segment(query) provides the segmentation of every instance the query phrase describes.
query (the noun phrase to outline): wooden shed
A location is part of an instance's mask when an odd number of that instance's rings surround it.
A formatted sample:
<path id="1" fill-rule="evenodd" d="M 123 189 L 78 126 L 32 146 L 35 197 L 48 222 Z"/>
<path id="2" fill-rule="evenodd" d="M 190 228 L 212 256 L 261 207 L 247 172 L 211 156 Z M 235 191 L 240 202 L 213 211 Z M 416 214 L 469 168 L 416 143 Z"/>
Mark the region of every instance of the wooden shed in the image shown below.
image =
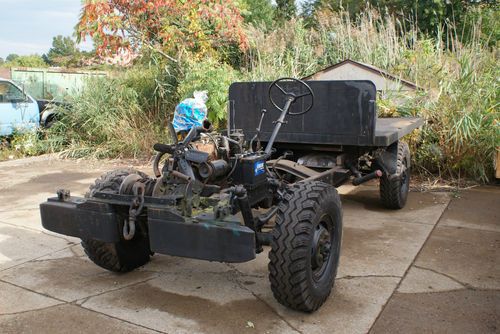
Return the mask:
<path id="1" fill-rule="evenodd" d="M 339 63 L 330 66 L 306 77 L 302 80 L 370 80 L 375 84 L 377 91 L 384 93 L 387 92 L 412 92 L 420 89 L 415 84 L 387 72 L 374 66 L 347 59 Z"/>

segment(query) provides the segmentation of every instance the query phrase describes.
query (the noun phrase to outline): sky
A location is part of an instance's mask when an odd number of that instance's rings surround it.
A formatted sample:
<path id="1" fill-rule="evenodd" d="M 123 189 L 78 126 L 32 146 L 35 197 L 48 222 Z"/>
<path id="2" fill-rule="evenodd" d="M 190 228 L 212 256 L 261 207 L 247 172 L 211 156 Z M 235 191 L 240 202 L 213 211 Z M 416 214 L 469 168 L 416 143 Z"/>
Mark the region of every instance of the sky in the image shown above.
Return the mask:
<path id="1" fill-rule="evenodd" d="M 39 54 L 47 53 L 51 46 L 53 37 L 59 35 L 68 36 L 72 36 L 74 32 L 74 27 L 78 20 L 81 4 L 81 0 L 0 0 L 0 57 L 5 59 L 8 54 L 15 53 L 20 55 Z M 88 50 L 92 48 L 92 43 L 88 41 L 79 47 L 84 50 Z"/>

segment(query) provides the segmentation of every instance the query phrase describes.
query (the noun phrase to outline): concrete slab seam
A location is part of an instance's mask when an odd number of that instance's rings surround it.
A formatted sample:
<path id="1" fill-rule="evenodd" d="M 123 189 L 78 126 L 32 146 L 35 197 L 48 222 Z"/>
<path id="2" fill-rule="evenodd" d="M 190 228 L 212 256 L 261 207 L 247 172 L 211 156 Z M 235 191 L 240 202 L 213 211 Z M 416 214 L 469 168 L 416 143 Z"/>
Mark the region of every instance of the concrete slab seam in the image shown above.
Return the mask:
<path id="1" fill-rule="evenodd" d="M 143 328 L 154 332 L 164 334 L 168 332 L 166 332 L 160 331 L 156 329 L 152 328 L 139 324 L 137 324 L 128 320 L 120 318 L 94 310 L 89 308 L 86 308 L 72 302 L 73 303 L 69 303 L 69 304 L 94 313 L 103 316 L 117 320 L 121 322 L 127 323 L 131 325 Z"/>
<path id="2" fill-rule="evenodd" d="M 367 333 L 371 332 L 371 331 L 379 319 L 384 310 L 395 294 L 398 290 L 409 271 L 424 248 L 429 239 L 436 228 L 438 226 L 439 222 L 445 213 L 449 206 L 452 200 L 450 199 L 446 205 L 430 231 L 422 245 L 410 264 L 405 271 L 403 275 L 389 297 L 383 305 L 380 311 L 375 319 L 372 323 Z"/>
<path id="3" fill-rule="evenodd" d="M 465 229 L 477 231 L 495 233 L 500 233 L 499 231 L 483 228 L 476 228 L 468 226 L 462 226 L 444 225 L 439 225 L 439 228 L 443 228 L 458 229 Z"/>
<path id="4" fill-rule="evenodd" d="M 48 233 L 46 231 L 42 230 L 38 230 L 30 227 L 17 225 L 15 224 L 9 223 L 2 221 L 0 221 L 0 224 L 8 225 L 9 226 L 20 229 L 24 229 L 30 231 L 41 233 L 48 236 L 57 238 L 65 241 L 74 245 L 78 244 L 72 241 L 62 236 Z M 34 209 L 29 209 L 32 210 Z"/>
<path id="5" fill-rule="evenodd" d="M 28 211 L 35 210 L 39 209 L 39 207 L 35 207 L 33 208 L 25 208 L 13 210 L 0 210 L 0 213 L 4 213 L 8 212 L 9 213 L 13 211 Z M 1 187 L 0 190 L 2 189 Z"/>
<path id="6" fill-rule="evenodd" d="M 50 295 L 27 288 L 11 282 L 0 279 L 0 282 L 11 285 L 12 286 L 31 292 L 45 297 L 51 299 L 61 302 L 63 304 L 67 304 L 68 302 L 66 301 Z"/>
<path id="7" fill-rule="evenodd" d="M 429 271 L 439 275 L 441 275 L 448 278 L 456 283 L 460 285 L 466 289 L 475 290 L 475 288 L 471 285 L 467 283 L 462 282 L 450 275 L 443 273 L 440 272 L 434 269 L 429 268 L 421 266 L 422 265 L 413 265 L 413 267 L 420 269 Z"/>
<path id="8" fill-rule="evenodd" d="M 402 279 L 403 277 L 395 275 L 345 275 L 347 276 L 337 277 L 336 280 L 347 280 L 361 278 L 397 278 Z"/>
<path id="9" fill-rule="evenodd" d="M 225 263 L 228 267 L 232 269 L 231 272 L 235 274 L 235 278 L 234 282 L 242 289 L 248 292 L 258 300 L 268 307 L 272 312 L 293 330 L 298 333 L 303 334 L 305 334 L 303 332 L 294 326 L 286 319 L 280 314 L 270 305 L 263 299 L 251 290 L 246 287 L 238 280 L 238 276 L 244 277 L 244 276 L 248 277 L 248 276 L 241 272 L 235 267 L 228 263 Z"/>
<path id="10" fill-rule="evenodd" d="M 78 299 L 72 300 L 71 303 L 75 303 L 75 305 L 79 305 L 83 307 L 85 307 L 83 305 L 90 299 L 96 297 L 109 293 L 119 291 L 123 289 L 133 287 L 140 284 L 146 283 L 151 280 L 158 278 L 160 276 L 156 276 L 143 280 L 139 281 L 129 284 L 112 289 L 97 293 L 97 294 L 90 295 L 86 297 Z"/>
<path id="11" fill-rule="evenodd" d="M 53 254 L 64 250 L 74 246 L 76 244 L 70 244 L 60 249 L 49 252 L 39 256 L 32 259 L 27 260 L 16 264 L 6 268 L 0 269 L 0 272 L 3 272 L 12 269 L 30 262 L 36 262 L 37 260 L 46 256 L 49 256 Z"/>
<path id="12" fill-rule="evenodd" d="M 0 314 L 0 318 L 2 316 L 7 316 L 18 315 L 31 312 L 38 311 L 46 310 L 51 308 L 69 304 L 69 303 L 64 302 L 60 302 L 60 303 L 53 305 L 48 306 L 39 308 L 31 309 L 23 311 L 14 312 L 8 313 L 4 313 Z"/>

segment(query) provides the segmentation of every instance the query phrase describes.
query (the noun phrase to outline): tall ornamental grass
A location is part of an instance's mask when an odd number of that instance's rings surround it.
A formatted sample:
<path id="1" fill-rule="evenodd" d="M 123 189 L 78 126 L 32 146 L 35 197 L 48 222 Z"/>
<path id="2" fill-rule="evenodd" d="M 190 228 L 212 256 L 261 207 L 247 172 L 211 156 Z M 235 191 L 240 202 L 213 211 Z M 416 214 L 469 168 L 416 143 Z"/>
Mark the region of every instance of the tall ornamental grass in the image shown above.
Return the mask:
<path id="1" fill-rule="evenodd" d="M 154 68 L 142 67 L 137 67 L 124 72 L 116 73 L 111 78 L 93 78 L 86 82 L 85 86 L 81 93 L 72 99 L 70 109 L 61 109 L 60 121 L 48 130 L 45 141 L 52 151 L 61 151 L 67 157 L 82 157 L 89 156 L 97 158 L 114 157 L 142 157 L 150 154 L 153 144 L 158 141 L 167 140 L 166 127 L 172 106 L 170 101 L 174 99 L 176 86 L 169 81 L 169 77 L 165 72 Z"/>
<path id="2" fill-rule="evenodd" d="M 374 65 L 414 82 L 423 89 L 401 100 L 401 96 L 387 97 L 379 101 L 379 109 L 384 115 L 399 116 L 419 116 L 427 120 L 423 128 L 407 138 L 414 153 L 414 164 L 420 171 L 448 178 L 469 177 L 483 182 L 491 179 L 496 148 L 500 146 L 499 79 L 498 50 L 489 38 L 485 40 L 480 18 L 470 23 L 469 37 L 455 30 L 451 22 L 441 29 L 438 38 L 431 38 L 420 33 L 417 26 L 410 21 L 400 21 L 389 15 L 383 15 L 373 9 L 354 19 L 346 12 L 323 11 L 317 16 L 317 29 L 306 29 L 300 20 L 292 20 L 282 27 L 269 33 L 257 28 L 251 28 L 252 42 L 244 75 L 249 80 L 270 80 L 280 76 L 304 77 L 331 64 L 350 59 Z"/>

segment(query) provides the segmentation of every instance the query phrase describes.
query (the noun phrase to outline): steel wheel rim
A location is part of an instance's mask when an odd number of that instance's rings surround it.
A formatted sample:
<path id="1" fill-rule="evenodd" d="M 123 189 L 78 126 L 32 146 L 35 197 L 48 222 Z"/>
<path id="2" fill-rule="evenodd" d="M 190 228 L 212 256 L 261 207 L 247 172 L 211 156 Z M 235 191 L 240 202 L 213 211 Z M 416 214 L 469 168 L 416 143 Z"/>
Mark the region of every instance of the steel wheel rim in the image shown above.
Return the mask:
<path id="1" fill-rule="evenodd" d="M 311 247 L 311 264 L 312 276 L 315 282 L 319 282 L 327 271 L 332 253 L 332 247 L 334 235 L 332 220 L 330 216 L 325 214 L 321 217 L 320 221 L 314 230 L 313 237 L 313 241 Z"/>

